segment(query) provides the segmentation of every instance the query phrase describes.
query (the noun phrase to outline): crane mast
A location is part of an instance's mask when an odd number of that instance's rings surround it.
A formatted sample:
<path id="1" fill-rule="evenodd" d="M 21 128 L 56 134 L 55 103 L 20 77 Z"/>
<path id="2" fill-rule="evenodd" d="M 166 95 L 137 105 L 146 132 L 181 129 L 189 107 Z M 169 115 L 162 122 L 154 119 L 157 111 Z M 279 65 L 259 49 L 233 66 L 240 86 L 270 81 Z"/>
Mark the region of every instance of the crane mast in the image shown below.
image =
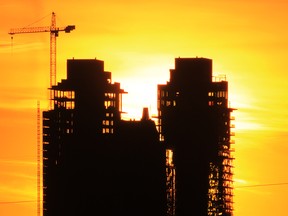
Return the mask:
<path id="1" fill-rule="evenodd" d="M 69 32 L 75 29 L 75 25 L 69 25 L 65 27 L 56 27 L 56 16 L 54 12 L 52 12 L 51 25 L 52 26 L 36 27 L 32 27 L 14 28 L 10 29 L 9 33 L 10 35 L 26 33 L 33 33 L 50 32 L 50 87 L 57 84 L 56 83 L 56 39 L 58 36 L 60 31 L 64 31 L 66 33 L 71 33 Z M 52 97 L 52 93 L 50 90 L 50 100 Z M 51 105 L 50 103 L 50 107 L 51 109 Z"/>
<path id="2" fill-rule="evenodd" d="M 50 88 L 52 85 L 56 85 L 56 37 L 58 36 L 58 32 L 54 30 L 56 30 L 56 18 L 54 13 L 52 13 L 51 23 L 50 40 Z M 50 94 L 50 98 L 51 100 L 51 96 Z M 51 95 L 51 90 L 50 93 Z"/>

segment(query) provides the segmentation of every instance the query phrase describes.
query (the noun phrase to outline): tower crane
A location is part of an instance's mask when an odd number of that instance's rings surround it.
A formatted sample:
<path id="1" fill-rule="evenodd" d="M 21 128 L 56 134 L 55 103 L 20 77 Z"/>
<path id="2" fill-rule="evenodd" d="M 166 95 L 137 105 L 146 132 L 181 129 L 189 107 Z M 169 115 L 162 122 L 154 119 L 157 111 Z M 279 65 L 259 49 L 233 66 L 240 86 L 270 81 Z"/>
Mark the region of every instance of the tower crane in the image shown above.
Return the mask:
<path id="1" fill-rule="evenodd" d="M 13 28 L 7 33 L 11 35 L 26 33 L 33 33 L 50 32 L 50 87 L 57 84 L 56 83 L 56 37 L 58 37 L 60 31 L 64 31 L 66 33 L 71 33 L 69 32 L 75 29 L 75 25 L 69 25 L 65 27 L 56 27 L 56 16 L 54 12 L 52 12 L 51 25 L 52 26 L 37 27 L 33 27 Z M 50 100 L 52 95 L 51 91 L 50 94 Z"/>
<path id="2" fill-rule="evenodd" d="M 54 12 L 52 12 L 51 25 L 52 26 L 36 27 L 11 28 L 8 34 L 12 35 L 26 33 L 33 33 L 50 32 L 50 87 L 57 84 L 56 83 L 56 39 L 58 36 L 60 31 L 64 31 L 66 33 L 71 33 L 69 32 L 75 29 L 75 25 L 69 25 L 65 27 L 56 27 L 56 16 Z M 40 102 L 38 102 L 37 105 L 37 215 L 39 216 L 41 215 L 40 198 L 41 193 L 40 190 L 40 184 L 41 186 L 40 179 L 40 175 L 41 171 L 40 164 L 41 157 L 40 136 Z M 52 108 L 52 91 L 50 91 L 50 108 Z"/>

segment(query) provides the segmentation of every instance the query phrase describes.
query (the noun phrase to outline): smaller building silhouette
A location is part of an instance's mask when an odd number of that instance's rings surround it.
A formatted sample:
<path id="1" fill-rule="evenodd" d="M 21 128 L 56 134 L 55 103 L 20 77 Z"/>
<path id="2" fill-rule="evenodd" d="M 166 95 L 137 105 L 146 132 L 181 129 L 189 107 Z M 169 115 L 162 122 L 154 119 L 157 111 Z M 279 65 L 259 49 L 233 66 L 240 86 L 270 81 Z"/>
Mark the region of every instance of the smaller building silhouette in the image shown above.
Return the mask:
<path id="1" fill-rule="evenodd" d="M 161 216 L 166 214 L 165 164 L 165 150 L 159 141 L 159 136 L 154 122 L 149 117 L 148 110 L 144 108 L 142 120 L 136 121 L 125 121 L 121 119 L 122 94 L 127 93 L 120 87 L 120 83 L 112 83 L 111 72 L 104 71 L 104 62 L 96 59 L 69 59 L 67 63 L 67 77 L 56 85 L 51 87 L 53 108 L 43 113 L 43 215 L 47 216 L 112 215 L 142 215 Z"/>

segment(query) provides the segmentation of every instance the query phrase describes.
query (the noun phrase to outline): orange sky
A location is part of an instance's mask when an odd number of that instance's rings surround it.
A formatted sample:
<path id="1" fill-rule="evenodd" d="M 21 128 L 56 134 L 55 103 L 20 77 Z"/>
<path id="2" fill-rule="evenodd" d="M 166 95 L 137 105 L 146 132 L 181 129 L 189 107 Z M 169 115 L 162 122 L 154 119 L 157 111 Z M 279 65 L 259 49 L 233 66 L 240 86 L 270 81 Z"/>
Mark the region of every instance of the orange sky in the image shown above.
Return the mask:
<path id="1" fill-rule="evenodd" d="M 45 33 L 14 35 L 13 48 L 8 33 L 10 28 L 17 27 L 50 25 L 51 12 L 55 10 L 57 18 L 57 26 L 76 25 L 76 30 L 68 34 L 61 32 L 57 40 L 57 71 L 58 81 L 62 78 L 66 78 L 66 58 L 97 58 L 105 61 L 105 69 L 112 72 L 112 81 L 121 83 L 122 88 L 130 93 L 124 97 L 124 109 L 130 118 L 137 118 L 141 113 L 143 106 L 150 106 L 152 114 L 156 114 L 156 86 L 169 80 L 169 69 L 174 67 L 174 57 L 204 57 L 213 59 L 214 74 L 226 74 L 229 85 L 231 106 L 239 109 L 234 114 L 236 118 L 235 155 L 235 216 L 255 216 L 286 215 L 288 185 L 253 187 L 242 187 L 252 185 L 288 182 L 287 164 L 288 142 L 288 86 L 286 81 L 288 77 L 287 69 L 288 45 L 288 2 L 283 0 L 221 0 L 217 1 L 207 0 L 152 0 L 139 1 L 117 0 L 96 1 L 92 0 L 74 1 L 34 1 L 11 0 L 1 4 L 0 53 L 0 138 L 0 215 L 11 216 L 36 216 L 36 103 L 40 99 L 42 108 L 46 110 L 48 94 L 46 90 L 49 83 L 49 34 Z M 38 23 L 32 24 L 45 16 L 47 17 Z"/>

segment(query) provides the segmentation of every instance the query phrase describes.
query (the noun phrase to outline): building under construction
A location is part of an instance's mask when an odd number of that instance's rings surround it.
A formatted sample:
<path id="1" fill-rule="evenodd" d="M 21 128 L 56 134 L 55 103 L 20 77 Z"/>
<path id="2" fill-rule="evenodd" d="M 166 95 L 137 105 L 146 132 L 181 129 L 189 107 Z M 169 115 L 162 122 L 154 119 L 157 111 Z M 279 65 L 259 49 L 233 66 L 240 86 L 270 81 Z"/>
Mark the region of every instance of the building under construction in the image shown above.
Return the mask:
<path id="1" fill-rule="evenodd" d="M 76 216 L 97 215 L 110 216 L 114 215 L 141 216 L 168 216 L 172 215 L 183 216 L 190 215 L 201 216 L 232 215 L 233 208 L 231 139 L 231 126 L 230 122 L 232 109 L 228 105 L 228 84 L 226 80 L 212 81 L 212 60 L 201 58 L 176 58 L 175 63 L 175 69 L 170 71 L 170 81 L 165 85 L 158 85 L 158 127 L 149 117 L 148 109 L 144 108 L 142 119 L 138 121 L 125 121 L 121 119 L 122 105 L 122 94 L 127 93 L 120 87 L 120 83 L 112 83 L 111 72 L 104 71 L 104 62 L 96 59 L 90 60 L 85 59 L 79 60 L 72 59 L 67 61 L 67 78 L 50 88 L 51 94 L 52 106 L 50 110 L 43 112 L 43 216 Z"/>
<path id="2" fill-rule="evenodd" d="M 149 119 L 148 109 L 144 109 L 143 116 L 140 121 L 121 121 L 121 99 L 124 92 L 120 87 L 120 83 L 112 83 L 110 72 L 104 71 L 104 62 L 97 60 L 76 60 L 72 59 L 67 61 L 67 78 L 51 88 L 52 94 L 52 109 L 43 113 L 43 216 L 71 216 L 98 215 L 109 216 L 120 215 L 161 216 L 166 214 L 165 191 L 165 150 L 159 141 L 155 123 Z"/>
<path id="3" fill-rule="evenodd" d="M 188 215 L 203 216 L 207 215 L 212 216 L 231 216 L 233 211 L 232 171 L 231 140 L 231 112 L 234 110 L 228 107 L 228 83 L 225 79 L 213 80 L 212 73 L 212 60 L 203 58 L 177 58 L 175 61 L 175 69 L 170 70 L 170 81 L 165 85 L 158 85 L 158 127 L 161 142 L 166 146 L 167 160 L 167 193 L 168 215 L 184 216 Z"/>

